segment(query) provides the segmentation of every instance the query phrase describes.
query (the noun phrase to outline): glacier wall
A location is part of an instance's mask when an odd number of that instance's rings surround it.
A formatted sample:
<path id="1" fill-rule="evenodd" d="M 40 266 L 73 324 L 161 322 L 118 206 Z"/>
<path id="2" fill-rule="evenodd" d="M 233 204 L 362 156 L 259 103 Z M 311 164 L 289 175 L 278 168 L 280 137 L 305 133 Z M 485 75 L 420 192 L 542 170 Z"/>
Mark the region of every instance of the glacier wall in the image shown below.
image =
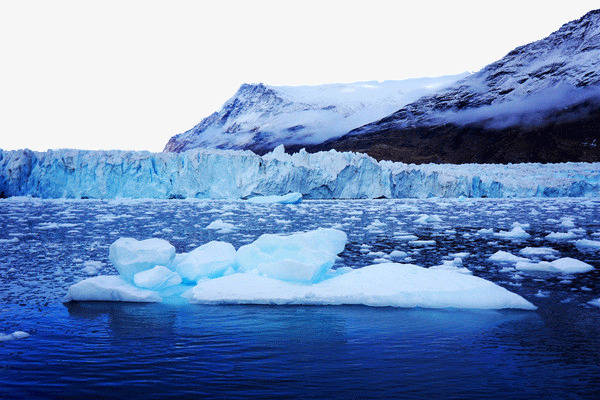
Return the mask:
<path id="1" fill-rule="evenodd" d="M 379 162 L 364 154 L 331 151 L 310 154 L 303 151 L 289 156 L 281 146 L 261 157 L 249 151 L 219 150 L 192 150 L 181 153 L 158 153 L 127 151 L 52 150 L 45 152 L 35 152 L 28 150 L 0 151 L 0 197 L 27 196 L 46 198 L 213 198 L 236 199 L 259 195 L 285 194 L 289 192 L 300 192 L 307 198 L 331 199 L 338 198 L 355 198 L 500 197 L 539 197 L 580 196 L 595 197 L 600 195 L 600 163 L 526 164 L 467 164 L 463 165 L 437 164 L 416 165 L 383 161 Z"/>

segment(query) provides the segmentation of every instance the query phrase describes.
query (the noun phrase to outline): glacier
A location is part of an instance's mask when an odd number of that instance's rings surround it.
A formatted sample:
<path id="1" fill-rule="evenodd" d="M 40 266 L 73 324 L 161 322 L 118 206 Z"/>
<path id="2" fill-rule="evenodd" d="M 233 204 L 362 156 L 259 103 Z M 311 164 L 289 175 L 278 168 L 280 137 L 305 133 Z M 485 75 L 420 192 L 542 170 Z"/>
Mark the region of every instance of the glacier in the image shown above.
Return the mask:
<path id="1" fill-rule="evenodd" d="M 29 150 L 0 151 L 0 197 L 27 196 L 46 198 L 165 198 L 244 199 L 260 196 L 284 195 L 297 192 L 307 199 L 423 198 L 438 197 L 454 198 L 465 197 L 596 197 L 600 195 L 600 163 L 518 164 L 409 164 L 387 161 L 378 161 L 365 154 L 335 151 L 308 153 L 302 150 L 289 155 L 281 145 L 271 152 L 261 156 L 246 150 L 193 149 L 182 153 L 154 153 L 142 151 L 116 151 L 56 150 L 37 152 Z"/>

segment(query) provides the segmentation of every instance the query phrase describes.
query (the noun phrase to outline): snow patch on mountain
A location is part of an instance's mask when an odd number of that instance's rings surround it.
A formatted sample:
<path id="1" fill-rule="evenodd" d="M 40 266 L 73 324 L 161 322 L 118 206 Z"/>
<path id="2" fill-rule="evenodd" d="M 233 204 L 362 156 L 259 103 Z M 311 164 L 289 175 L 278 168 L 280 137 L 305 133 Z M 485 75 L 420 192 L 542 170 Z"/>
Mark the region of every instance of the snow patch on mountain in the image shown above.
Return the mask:
<path id="1" fill-rule="evenodd" d="M 280 144 L 316 144 L 342 135 L 353 129 L 386 116 L 408 103 L 455 82 L 469 74 L 468 73 L 432 78 L 423 78 L 381 82 L 375 81 L 307 86 L 273 86 L 260 84 L 243 84 L 234 96 L 226 102 L 221 110 L 210 115 L 189 131 L 172 137 L 165 147 L 165 151 L 179 152 L 195 148 L 215 148 L 269 150 Z"/>

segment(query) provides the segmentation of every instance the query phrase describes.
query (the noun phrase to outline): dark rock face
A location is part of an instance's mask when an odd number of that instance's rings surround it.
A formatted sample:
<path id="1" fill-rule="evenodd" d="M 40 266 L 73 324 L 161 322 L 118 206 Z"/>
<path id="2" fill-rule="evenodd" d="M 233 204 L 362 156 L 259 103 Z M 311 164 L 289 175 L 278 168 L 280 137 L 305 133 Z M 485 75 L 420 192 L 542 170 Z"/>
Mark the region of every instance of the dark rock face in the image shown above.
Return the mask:
<path id="1" fill-rule="evenodd" d="M 600 106 L 582 116 L 578 113 L 576 118 L 570 118 L 566 115 L 555 122 L 533 127 L 510 127 L 502 129 L 491 129 L 475 124 L 462 126 L 451 124 L 423 127 L 396 129 L 392 128 L 360 135 L 347 135 L 343 138 L 307 148 L 311 152 L 329 150 L 364 152 L 379 160 L 388 160 L 412 163 L 504 163 L 537 162 L 550 163 L 574 161 L 596 162 L 600 161 Z M 583 104 L 568 111 L 573 112 Z"/>

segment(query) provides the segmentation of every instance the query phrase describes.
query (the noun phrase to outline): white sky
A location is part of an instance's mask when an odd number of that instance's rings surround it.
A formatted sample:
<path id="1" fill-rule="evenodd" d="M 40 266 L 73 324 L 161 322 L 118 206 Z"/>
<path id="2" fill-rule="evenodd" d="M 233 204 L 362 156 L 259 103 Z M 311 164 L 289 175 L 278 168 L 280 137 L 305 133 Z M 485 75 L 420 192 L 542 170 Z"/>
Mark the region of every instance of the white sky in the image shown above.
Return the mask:
<path id="1" fill-rule="evenodd" d="M 0 149 L 25 148 L 141 149 L 160 151 L 171 136 L 186 130 L 220 107 L 244 81 L 286 85 L 397 79 L 474 71 L 503 56 L 515 47 L 544 37 L 565 23 L 600 5 L 598 1 L 394 1 L 225 1 L 171 1 L 0 0 Z"/>

